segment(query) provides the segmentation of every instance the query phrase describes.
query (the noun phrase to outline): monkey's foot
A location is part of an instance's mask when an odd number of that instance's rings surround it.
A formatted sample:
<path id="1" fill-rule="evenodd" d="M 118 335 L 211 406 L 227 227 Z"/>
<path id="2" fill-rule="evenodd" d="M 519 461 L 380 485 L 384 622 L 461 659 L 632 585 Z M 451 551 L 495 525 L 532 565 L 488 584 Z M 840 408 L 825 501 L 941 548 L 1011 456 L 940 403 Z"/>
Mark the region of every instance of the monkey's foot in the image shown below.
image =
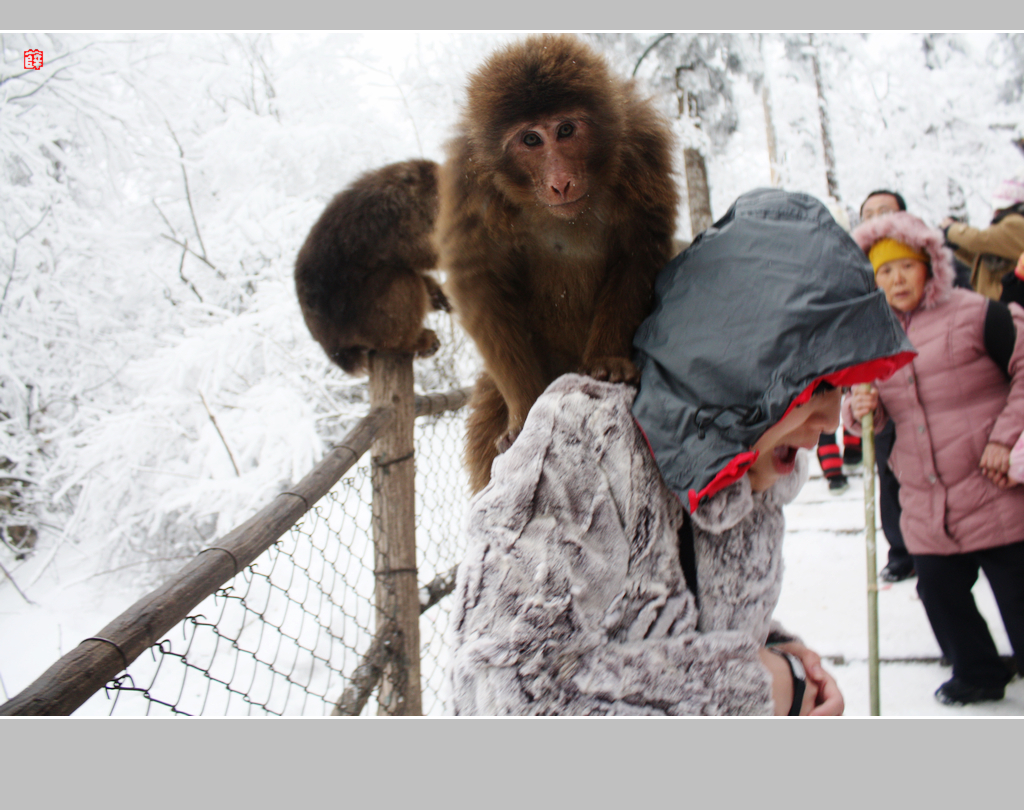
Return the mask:
<path id="1" fill-rule="evenodd" d="M 640 378 L 639 371 L 629 358 L 615 357 L 602 357 L 594 360 L 584 366 L 583 372 L 597 380 L 615 383 L 623 383 L 638 384 Z"/>
<path id="2" fill-rule="evenodd" d="M 498 453 L 501 454 L 508 450 L 514 443 L 521 431 L 521 428 L 510 429 L 510 430 L 499 438 L 495 443 Z"/>
<path id="3" fill-rule="evenodd" d="M 436 353 L 439 349 L 441 344 L 439 339 L 433 330 L 424 329 L 420 334 L 416 343 L 411 349 L 417 357 L 429 357 Z"/>

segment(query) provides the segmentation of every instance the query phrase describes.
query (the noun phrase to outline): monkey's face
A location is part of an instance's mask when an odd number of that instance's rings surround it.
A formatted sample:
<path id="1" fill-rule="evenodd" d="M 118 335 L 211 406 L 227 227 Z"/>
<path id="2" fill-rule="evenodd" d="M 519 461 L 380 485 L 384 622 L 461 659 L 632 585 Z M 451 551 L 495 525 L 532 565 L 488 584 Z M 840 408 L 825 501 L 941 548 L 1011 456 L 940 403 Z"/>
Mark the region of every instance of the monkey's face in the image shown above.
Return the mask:
<path id="1" fill-rule="evenodd" d="M 544 207 L 549 213 L 560 219 L 572 220 L 589 206 L 590 176 L 588 168 L 593 138 L 592 124 L 582 115 L 570 113 L 536 119 L 508 131 L 505 140 L 505 149 L 508 160 L 510 182 L 521 194 L 521 201 L 525 204 L 529 201 Z"/>

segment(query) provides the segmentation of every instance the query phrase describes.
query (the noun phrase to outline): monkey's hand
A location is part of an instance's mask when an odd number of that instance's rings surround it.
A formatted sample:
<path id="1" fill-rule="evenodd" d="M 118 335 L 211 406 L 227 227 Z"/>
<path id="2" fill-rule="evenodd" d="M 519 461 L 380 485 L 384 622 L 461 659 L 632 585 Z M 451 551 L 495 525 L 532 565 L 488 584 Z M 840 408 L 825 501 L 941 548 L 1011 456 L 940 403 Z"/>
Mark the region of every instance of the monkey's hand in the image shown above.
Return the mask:
<path id="1" fill-rule="evenodd" d="M 431 304 L 434 310 L 450 312 L 452 308 L 450 303 L 440 287 L 431 293 Z"/>
<path id="2" fill-rule="evenodd" d="M 592 361 L 584 365 L 583 372 L 594 379 L 616 383 L 626 382 L 634 385 L 639 383 L 640 375 L 635 365 L 628 358 L 608 356 L 596 358 Z"/>
<path id="3" fill-rule="evenodd" d="M 429 296 L 431 307 L 435 310 L 447 312 L 451 312 L 452 307 L 447 297 L 441 288 L 434 279 L 425 274 L 423 277 Z"/>

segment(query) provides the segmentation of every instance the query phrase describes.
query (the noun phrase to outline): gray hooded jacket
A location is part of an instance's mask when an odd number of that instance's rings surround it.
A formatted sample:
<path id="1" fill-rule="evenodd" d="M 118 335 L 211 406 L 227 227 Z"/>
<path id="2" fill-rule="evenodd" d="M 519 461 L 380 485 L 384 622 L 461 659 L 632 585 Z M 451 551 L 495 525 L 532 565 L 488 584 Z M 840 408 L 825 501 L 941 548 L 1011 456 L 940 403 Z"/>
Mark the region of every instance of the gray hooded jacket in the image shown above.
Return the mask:
<path id="1" fill-rule="evenodd" d="M 764 432 L 782 418 L 794 404 L 806 401 L 822 379 L 838 387 L 887 378 L 915 352 L 876 284 L 870 261 L 819 201 L 808 195 L 762 188 L 740 196 L 727 213 L 663 270 L 655 283 L 656 307 L 633 338 L 642 383 L 632 412 L 645 433 L 667 483 L 692 511 L 700 500 L 741 477 L 756 457 L 749 449 Z"/>

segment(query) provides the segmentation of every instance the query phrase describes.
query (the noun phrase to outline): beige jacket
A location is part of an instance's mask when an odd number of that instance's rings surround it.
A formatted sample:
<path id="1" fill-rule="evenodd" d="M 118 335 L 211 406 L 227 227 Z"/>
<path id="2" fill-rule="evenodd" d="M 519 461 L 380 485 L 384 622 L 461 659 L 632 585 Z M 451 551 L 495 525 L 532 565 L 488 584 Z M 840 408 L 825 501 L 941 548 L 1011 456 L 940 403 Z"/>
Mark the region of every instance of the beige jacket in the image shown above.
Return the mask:
<path id="1" fill-rule="evenodd" d="M 957 246 L 956 255 L 972 267 L 971 283 L 974 289 L 993 300 L 999 300 L 1002 292 L 1001 277 L 1011 270 L 1024 249 L 1024 215 L 1010 214 L 997 223 L 984 229 L 978 229 L 962 223 L 954 223 L 946 231 L 947 240 Z"/>

